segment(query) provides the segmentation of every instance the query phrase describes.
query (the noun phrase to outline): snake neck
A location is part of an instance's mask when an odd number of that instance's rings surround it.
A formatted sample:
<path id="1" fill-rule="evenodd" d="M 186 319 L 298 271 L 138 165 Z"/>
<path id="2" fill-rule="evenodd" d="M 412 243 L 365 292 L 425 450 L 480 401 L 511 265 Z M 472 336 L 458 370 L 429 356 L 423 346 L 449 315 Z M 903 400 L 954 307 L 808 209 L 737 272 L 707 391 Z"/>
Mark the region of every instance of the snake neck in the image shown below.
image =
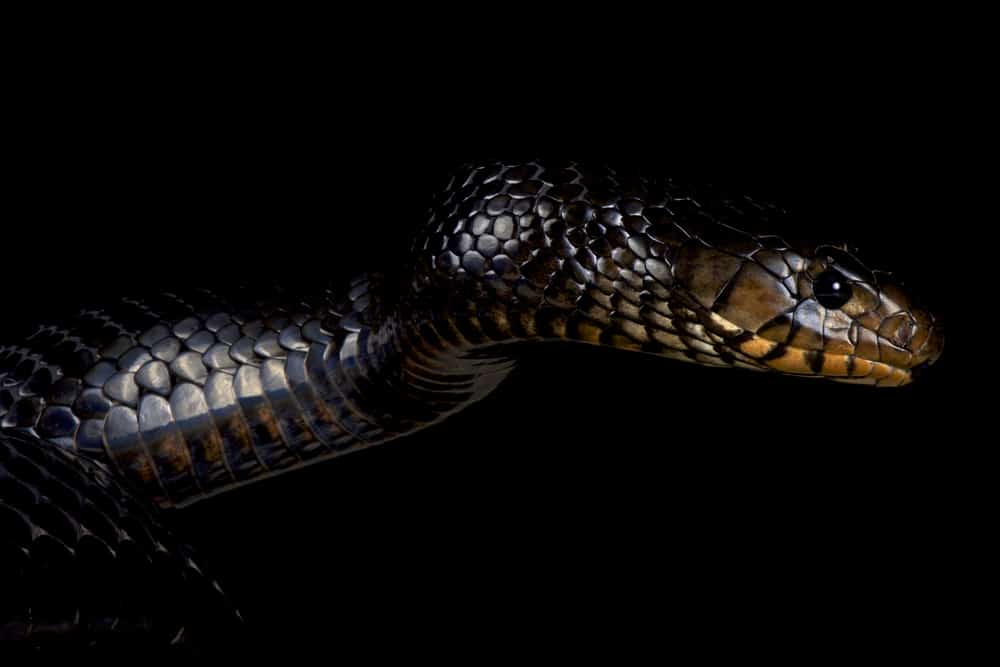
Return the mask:
<path id="1" fill-rule="evenodd" d="M 332 338 L 324 355 L 327 365 L 347 408 L 370 427 L 358 434 L 363 442 L 380 441 L 408 433 L 439 421 L 489 394 L 508 376 L 516 363 L 508 343 L 517 342 L 513 336 L 493 337 L 477 318 L 468 318 L 459 308 L 451 308 L 437 295 L 415 291 L 401 292 L 381 274 L 369 274 L 353 281 Z"/>

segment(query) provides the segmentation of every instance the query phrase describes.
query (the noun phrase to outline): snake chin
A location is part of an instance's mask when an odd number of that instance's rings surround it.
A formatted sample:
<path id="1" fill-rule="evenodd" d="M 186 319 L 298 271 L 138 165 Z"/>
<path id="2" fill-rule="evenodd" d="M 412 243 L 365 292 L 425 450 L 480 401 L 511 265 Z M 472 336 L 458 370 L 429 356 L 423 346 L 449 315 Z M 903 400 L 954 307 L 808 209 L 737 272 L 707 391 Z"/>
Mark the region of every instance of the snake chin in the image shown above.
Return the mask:
<path id="1" fill-rule="evenodd" d="M 740 367 L 774 371 L 793 376 L 830 379 L 837 382 L 882 387 L 895 387 L 907 385 L 913 380 L 913 369 L 896 366 L 882 361 L 866 359 L 854 354 L 843 354 L 802 348 L 775 342 L 758 335 L 753 335 L 731 342 L 731 352 L 739 361 Z"/>
<path id="2" fill-rule="evenodd" d="M 910 370 L 879 361 L 868 360 L 853 355 L 818 352 L 796 348 L 787 348 L 781 358 L 765 362 L 769 368 L 788 374 L 827 379 L 842 383 L 886 387 L 899 387 L 910 383 L 913 378 Z"/>

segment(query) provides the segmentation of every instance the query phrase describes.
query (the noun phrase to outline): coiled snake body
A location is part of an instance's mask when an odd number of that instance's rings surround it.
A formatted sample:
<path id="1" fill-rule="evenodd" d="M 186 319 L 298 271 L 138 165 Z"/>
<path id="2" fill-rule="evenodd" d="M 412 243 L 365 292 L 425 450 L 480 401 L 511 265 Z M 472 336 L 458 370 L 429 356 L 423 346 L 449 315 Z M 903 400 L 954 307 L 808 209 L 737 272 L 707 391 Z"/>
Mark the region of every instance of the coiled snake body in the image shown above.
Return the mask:
<path id="1" fill-rule="evenodd" d="M 0 350 L 0 567 L 7 591 L 0 606 L 0 637 L 41 643 L 54 637 L 88 643 L 145 642 L 178 644 L 216 640 L 238 619 L 217 586 L 200 570 L 191 551 L 172 537 L 155 506 L 179 508 L 234 487 L 407 434 L 443 419 L 491 392 L 512 370 L 518 345 L 530 341 L 570 341 L 611 346 L 712 366 L 776 372 L 884 387 L 909 383 L 914 369 L 934 362 L 944 345 L 941 324 L 886 275 L 869 269 L 841 247 L 792 244 L 772 234 L 784 212 L 746 198 L 730 198 L 665 179 L 573 163 L 476 163 L 458 170 L 435 199 L 429 221 L 415 234 L 407 265 L 395 275 L 369 274 L 340 289 L 317 289 L 312 295 L 194 292 L 123 301 L 108 310 L 84 310 L 73 326 L 42 326 L 31 338 Z M 128 584 L 138 579 L 148 583 L 138 595 Z"/>

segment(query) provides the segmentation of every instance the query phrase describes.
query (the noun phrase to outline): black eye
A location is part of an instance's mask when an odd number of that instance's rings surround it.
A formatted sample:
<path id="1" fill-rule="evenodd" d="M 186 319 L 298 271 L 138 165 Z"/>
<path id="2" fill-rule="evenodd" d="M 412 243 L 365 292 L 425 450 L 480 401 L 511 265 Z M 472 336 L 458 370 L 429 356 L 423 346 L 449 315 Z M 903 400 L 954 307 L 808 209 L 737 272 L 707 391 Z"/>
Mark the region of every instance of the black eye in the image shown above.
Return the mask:
<path id="1" fill-rule="evenodd" d="M 847 279 L 841 274 L 834 270 L 826 270 L 813 282 L 813 292 L 818 302 L 826 308 L 837 309 L 849 301 L 852 295 L 852 289 Z"/>

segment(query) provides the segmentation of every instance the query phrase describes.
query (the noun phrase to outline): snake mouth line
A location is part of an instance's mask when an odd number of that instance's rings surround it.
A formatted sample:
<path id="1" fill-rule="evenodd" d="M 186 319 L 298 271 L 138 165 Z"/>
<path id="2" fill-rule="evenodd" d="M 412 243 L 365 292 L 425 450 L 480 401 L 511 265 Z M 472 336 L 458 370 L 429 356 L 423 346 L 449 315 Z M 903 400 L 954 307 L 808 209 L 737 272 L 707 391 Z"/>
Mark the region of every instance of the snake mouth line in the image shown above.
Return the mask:
<path id="1" fill-rule="evenodd" d="M 839 382 L 884 387 L 896 387 L 908 384 L 913 380 L 911 369 L 898 367 L 884 362 L 864 359 L 852 354 L 845 354 L 797 348 L 755 336 L 737 345 L 738 349 L 762 367 L 784 373 L 807 377 L 821 377 Z"/>

